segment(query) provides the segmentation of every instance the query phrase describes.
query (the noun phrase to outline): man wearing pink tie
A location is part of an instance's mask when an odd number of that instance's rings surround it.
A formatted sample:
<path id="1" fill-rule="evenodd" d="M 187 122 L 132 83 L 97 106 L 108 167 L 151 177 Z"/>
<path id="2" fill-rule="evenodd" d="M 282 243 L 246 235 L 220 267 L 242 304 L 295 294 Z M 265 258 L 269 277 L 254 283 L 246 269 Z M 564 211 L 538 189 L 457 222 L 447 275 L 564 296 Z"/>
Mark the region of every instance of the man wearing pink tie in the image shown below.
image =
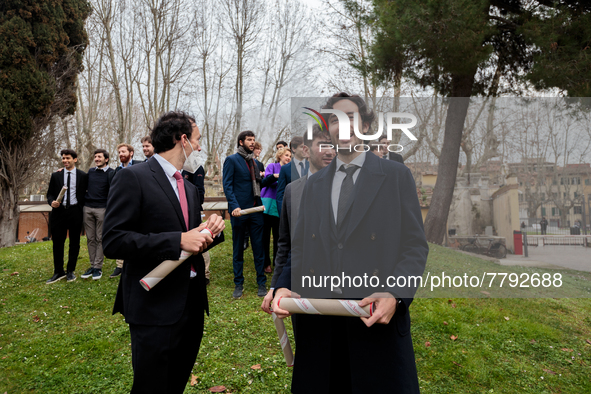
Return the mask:
<path id="1" fill-rule="evenodd" d="M 224 221 L 215 214 L 205 223 L 201 223 L 199 194 L 195 186 L 181 176 L 180 169 L 190 170 L 192 161 L 186 158 L 200 151 L 200 134 L 193 118 L 182 112 L 169 112 L 160 117 L 153 128 L 151 136 L 155 152 L 152 160 L 132 166 L 114 177 L 107 203 L 104 225 L 103 247 L 106 256 L 123 258 L 125 262 L 115 301 L 114 313 L 121 312 L 130 328 L 134 377 L 131 393 L 182 393 L 195 363 L 203 333 L 204 312 L 208 312 L 205 271 L 202 253 L 223 240 Z M 139 281 L 164 260 L 178 260 L 182 249 L 194 254 L 148 292 L 142 288 Z M 215 237 L 199 232 L 207 227 Z"/>

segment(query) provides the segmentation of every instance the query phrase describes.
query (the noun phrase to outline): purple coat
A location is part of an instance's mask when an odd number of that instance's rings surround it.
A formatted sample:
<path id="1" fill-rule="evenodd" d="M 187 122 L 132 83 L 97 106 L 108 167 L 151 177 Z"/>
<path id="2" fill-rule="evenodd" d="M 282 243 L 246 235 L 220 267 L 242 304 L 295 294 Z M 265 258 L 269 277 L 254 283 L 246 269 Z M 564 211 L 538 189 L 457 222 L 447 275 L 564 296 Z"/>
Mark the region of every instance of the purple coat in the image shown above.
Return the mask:
<path id="1" fill-rule="evenodd" d="M 270 186 L 264 187 L 261 191 L 261 198 L 267 198 L 276 199 L 277 187 L 277 181 L 274 181 Z M 279 174 L 281 167 L 281 163 L 270 163 L 265 170 L 265 177 L 272 174 Z"/>

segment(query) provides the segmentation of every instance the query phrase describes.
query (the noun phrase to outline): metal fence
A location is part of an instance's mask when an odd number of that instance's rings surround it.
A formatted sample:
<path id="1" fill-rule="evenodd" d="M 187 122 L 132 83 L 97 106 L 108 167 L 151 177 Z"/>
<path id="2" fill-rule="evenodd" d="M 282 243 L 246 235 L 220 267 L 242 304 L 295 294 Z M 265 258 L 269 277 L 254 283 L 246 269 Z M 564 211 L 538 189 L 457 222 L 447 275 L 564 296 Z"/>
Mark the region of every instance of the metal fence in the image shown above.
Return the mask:
<path id="1" fill-rule="evenodd" d="M 531 235 L 584 235 L 591 234 L 591 210 L 587 202 L 575 205 L 566 214 L 562 215 L 559 209 L 553 203 L 543 203 L 537 210 L 535 217 L 528 217 L 528 202 L 520 202 L 519 206 L 520 218 L 520 230 L 526 232 Z M 547 223 L 544 229 L 543 225 L 543 217 Z"/>

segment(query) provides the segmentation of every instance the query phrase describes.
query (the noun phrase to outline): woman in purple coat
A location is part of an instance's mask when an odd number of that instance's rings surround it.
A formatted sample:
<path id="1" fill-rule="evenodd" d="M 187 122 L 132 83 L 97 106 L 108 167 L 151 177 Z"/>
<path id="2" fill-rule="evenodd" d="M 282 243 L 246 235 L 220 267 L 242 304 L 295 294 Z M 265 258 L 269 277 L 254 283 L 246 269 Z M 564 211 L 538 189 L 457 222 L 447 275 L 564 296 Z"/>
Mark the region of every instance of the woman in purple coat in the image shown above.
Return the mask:
<path id="1" fill-rule="evenodd" d="M 279 148 L 275 155 L 276 162 L 268 165 L 265 170 L 265 180 L 272 176 L 276 179 L 272 183 L 261 190 L 261 198 L 262 202 L 265 207 L 264 215 L 263 248 L 265 252 L 265 272 L 269 273 L 273 272 L 271 267 L 270 250 L 270 237 L 272 231 L 273 237 L 273 265 L 277 251 L 277 242 L 279 235 L 279 213 L 277 207 L 276 197 L 277 187 L 277 180 L 281 167 L 291 161 L 291 151 L 286 148 Z"/>

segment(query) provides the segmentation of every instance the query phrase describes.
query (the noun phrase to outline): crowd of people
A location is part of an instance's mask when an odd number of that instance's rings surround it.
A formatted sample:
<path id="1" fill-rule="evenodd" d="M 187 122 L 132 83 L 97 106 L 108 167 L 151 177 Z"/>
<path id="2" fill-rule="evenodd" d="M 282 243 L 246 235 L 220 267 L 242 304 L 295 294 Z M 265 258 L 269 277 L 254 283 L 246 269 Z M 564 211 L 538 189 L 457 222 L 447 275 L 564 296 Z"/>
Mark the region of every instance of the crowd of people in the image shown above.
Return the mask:
<path id="1" fill-rule="evenodd" d="M 201 136 L 194 118 L 178 110 L 161 115 L 149 136 L 141 140 L 146 162 L 133 161 L 134 148 L 122 143 L 117 148 L 121 164 L 115 169 L 110 168 L 108 151 L 95 150 L 95 166 L 86 173 L 76 168 L 77 153 L 68 149 L 61 151 L 64 168 L 52 174 L 47 197 L 52 208 L 51 227 L 54 244 L 54 275 L 47 282 L 74 281 L 82 224 L 87 234 L 90 265 L 81 278 L 101 279 L 104 256 L 119 259 L 111 278 L 121 275 L 113 313 L 122 313 L 130 328 L 134 377 L 131 393 L 182 393 L 197 356 L 203 334 L 204 313 L 209 314 L 206 286 L 209 282 L 209 250 L 224 240 L 224 219 L 213 213 L 205 223 L 202 219 L 204 169 L 196 167 L 194 157 L 199 153 Z M 272 160 L 266 167 L 258 160 L 263 148 L 252 131 L 242 131 L 236 138 L 236 152 L 224 159 L 222 179 L 232 229 L 234 288 L 232 297 L 239 300 L 244 294 L 244 252 L 250 241 L 262 310 L 284 318 L 292 315 L 278 305 L 282 297 L 299 297 L 298 276 L 302 272 L 315 274 L 373 272 L 373 276 L 407 273 L 422 275 L 428 252 L 414 180 L 399 154 L 388 150 L 390 143 L 385 136 L 376 141 L 363 141 L 352 132 L 357 128 L 368 134 L 374 117 L 362 98 L 339 92 L 322 107 L 346 112 L 351 120 L 351 139 L 339 139 L 339 122 L 329 117 L 327 128 L 317 125 L 301 136 L 276 143 Z M 389 285 L 380 292 L 349 293 L 338 288 L 333 294 L 321 293 L 319 298 L 349 297 L 360 300 L 359 306 L 373 305 L 372 317 L 364 318 L 304 315 L 292 316 L 298 357 L 294 366 L 292 393 L 419 392 L 410 328 L 409 307 L 416 289 L 398 289 Z M 165 260 L 178 260 L 183 251 L 190 256 L 162 280 L 157 288 L 146 290 L 139 281 Z M 64 242 L 69 231 L 70 247 L 67 268 L 63 268 Z M 264 210 L 244 215 L 244 210 L 262 206 Z M 63 201 L 57 198 L 65 185 L 67 189 Z M 367 368 L 372 371 L 371 378 L 359 372 Z M 267 289 L 267 274 L 271 274 L 271 286 Z M 360 150 L 352 146 L 368 147 Z"/>
<path id="2" fill-rule="evenodd" d="M 60 153 L 63 166 L 51 175 L 46 198 L 52 209 L 49 222 L 51 238 L 53 242 L 54 272 L 52 277 L 45 283 L 50 284 L 66 279 L 69 283 L 76 280 L 75 272 L 80 249 L 80 235 L 83 228 L 86 235 L 90 267 L 79 277 L 86 279 L 98 280 L 102 278 L 104 258 L 102 243 L 104 218 L 110 187 L 114 177 L 122 170 L 149 160 L 154 154 L 151 136 L 145 136 L 140 140 L 145 160 L 133 160 L 135 151 L 132 145 L 125 143 L 119 144 L 116 148 L 120 164 L 114 170 L 110 165 L 110 156 L 107 150 L 100 148 L 95 150 L 93 154 L 95 166 L 90 168 L 87 173 L 77 168 L 78 159 L 77 152 L 71 149 L 63 149 Z M 199 192 L 200 204 L 204 202 L 204 169 L 201 167 L 193 174 L 183 170 L 182 174 L 188 181 L 196 186 Z M 124 259 L 116 259 L 116 266 L 109 277 L 115 278 L 121 275 Z M 69 245 L 68 262 L 64 271 L 64 247 L 67 236 L 70 241 Z M 63 187 L 67 188 L 60 203 L 57 199 Z M 206 253 L 207 263 L 210 257 Z M 206 272 L 209 279 L 209 269 Z"/>

